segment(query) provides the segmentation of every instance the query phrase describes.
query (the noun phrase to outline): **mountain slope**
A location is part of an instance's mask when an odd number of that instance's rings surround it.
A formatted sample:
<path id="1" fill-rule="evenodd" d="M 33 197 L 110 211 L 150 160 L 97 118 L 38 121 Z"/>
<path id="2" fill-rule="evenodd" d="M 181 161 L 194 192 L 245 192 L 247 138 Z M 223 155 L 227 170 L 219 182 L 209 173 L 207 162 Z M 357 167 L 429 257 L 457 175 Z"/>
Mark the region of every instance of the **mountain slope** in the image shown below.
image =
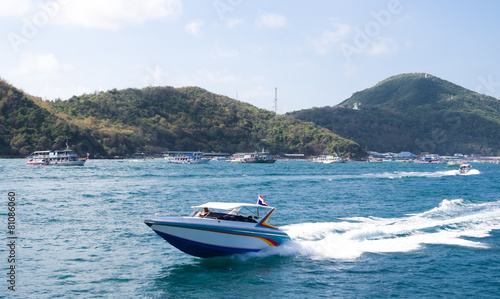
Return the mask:
<path id="1" fill-rule="evenodd" d="M 259 150 L 264 148 L 274 154 L 291 153 L 300 153 L 311 155 L 334 152 L 355 158 L 365 155 L 357 143 L 342 138 L 328 130 L 307 122 L 303 122 L 291 117 L 279 115 L 224 96 L 217 95 L 196 87 L 177 88 L 167 87 L 152 87 L 141 89 L 112 90 L 105 92 L 75 96 L 66 101 L 44 101 L 27 95 L 1 80 L 0 88 L 0 155 L 22 156 L 36 150 L 63 148 L 67 139 L 70 146 L 82 153 L 98 153 L 102 155 L 125 155 L 140 151 L 151 153 L 159 153 L 169 150 L 217 151 L 230 152 Z"/>
<path id="2" fill-rule="evenodd" d="M 27 95 L 12 86 L 0 78 L 0 154 L 3 156 L 24 156 L 36 150 L 59 149 L 66 147 L 66 142 L 78 150 L 83 153 L 93 150 L 98 151 L 103 150 L 95 139 L 91 137 L 88 132 L 44 108 L 43 102 L 39 99 Z"/>
<path id="3" fill-rule="evenodd" d="M 388 78 L 372 87 L 356 93 L 336 107 L 313 108 L 289 113 L 299 119 L 313 122 L 329 129 L 343 137 L 356 141 L 366 150 L 386 152 L 411 151 L 415 153 L 430 152 L 441 154 L 453 154 L 458 152 L 469 154 L 500 155 L 500 101 L 491 97 L 482 95 L 436 77 L 425 74 L 403 74 Z M 360 110 L 351 109 L 357 102 Z"/>
<path id="4" fill-rule="evenodd" d="M 142 89 L 113 90 L 96 94 L 85 95 L 54 103 L 56 111 L 69 115 L 75 122 L 92 130 L 94 136 L 101 141 L 108 154 L 112 155 L 130 153 L 136 150 L 158 152 L 166 150 L 189 150 L 234 152 L 241 151 L 254 151 L 264 147 L 273 153 L 302 153 L 310 155 L 335 151 L 356 157 L 362 156 L 363 152 L 356 143 L 342 138 L 325 129 L 316 126 L 311 123 L 304 123 L 293 118 L 279 115 L 224 96 L 217 95 L 196 87 L 175 88 L 169 87 L 150 87 Z"/>

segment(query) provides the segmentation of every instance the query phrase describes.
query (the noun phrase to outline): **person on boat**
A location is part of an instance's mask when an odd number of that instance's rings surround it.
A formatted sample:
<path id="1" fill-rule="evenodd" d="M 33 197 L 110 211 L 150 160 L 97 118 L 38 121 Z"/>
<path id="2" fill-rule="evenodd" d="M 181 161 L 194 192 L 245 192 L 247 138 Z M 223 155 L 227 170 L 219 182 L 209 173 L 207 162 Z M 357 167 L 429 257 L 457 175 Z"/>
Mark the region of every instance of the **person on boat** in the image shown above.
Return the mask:
<path id="1" fill-rule="evenodd" d="M 209 209 L 206 207 L 204 207 L 204 209 L 200 214 L 201 217 L 206 216 L 210 213 Z"/>

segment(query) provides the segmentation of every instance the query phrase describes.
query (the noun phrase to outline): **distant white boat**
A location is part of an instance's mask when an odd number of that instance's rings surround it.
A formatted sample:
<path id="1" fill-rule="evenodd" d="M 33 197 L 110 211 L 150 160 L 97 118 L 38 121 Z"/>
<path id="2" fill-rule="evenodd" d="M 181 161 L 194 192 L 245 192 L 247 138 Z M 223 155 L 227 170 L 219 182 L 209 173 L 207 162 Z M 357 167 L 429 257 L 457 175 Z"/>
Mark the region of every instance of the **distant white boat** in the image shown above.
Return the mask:
<path id="1" fill-rule="evenodd" d="M 229 162 L 234 163 L 267 163 L 265 164 L 274 163 L 276 160 L 267 152 L 257 152 L 257 151 L 253 153 L 237 153 L 233 155 L 232 159 L 228 160 Z"/>
<path id="2" fill-rule="evenodd" d="M 339 163 L 346 163 L 346 160 L 340 157 L 336 154 L 334 155 L 321 155 L 312 160 L 315 161 L 313 162 L 320 163 L 328 164 Z"/>
<path id="3" fill-rule="evenodd" d="M 346 163 L 346 160 L 339 157 L 338 156 L 328 155 L 323 162 L 325 164 L 342 163 Z"/>
<path id="4" fill-rule="evenodd" d="M 205 164 L 210 162 L 210 158 L 205 158 L 204 154 L 201 152 L 183 152 L 178 154 L 172 158 L 168 160 L 169 163 L 180 164 Z"/>
<path id="5" fill-rule="evenodd" d="M 36 151 L 32 153 L 28 156 L 29 160 L 27 163 L 28 165 L 55 166 L 85 166 L 86 158 L 81 156 L 76 152 L 72 150 L 67 149 L 65 150 L 54 150 L 40 151 Z"/>
<path id="6" fill-rule="evenodd" d="M 469 164 L 462 164 L 461 166 L 460 164 L 459 170 L 459 174 L 465 174 L 469 172 L 472 168 L 473 167 Z"/>

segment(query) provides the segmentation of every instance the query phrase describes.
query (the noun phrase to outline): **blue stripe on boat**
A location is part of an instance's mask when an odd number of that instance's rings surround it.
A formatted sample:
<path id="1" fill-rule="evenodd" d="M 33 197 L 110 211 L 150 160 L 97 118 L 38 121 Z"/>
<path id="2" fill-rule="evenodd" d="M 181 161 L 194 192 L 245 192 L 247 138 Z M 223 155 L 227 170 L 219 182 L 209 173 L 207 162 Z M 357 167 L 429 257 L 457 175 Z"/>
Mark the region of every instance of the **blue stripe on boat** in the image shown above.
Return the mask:
<path id="1" fill-rule="evenodd" d="M 152 225 L 159 225 L 193 229 L 213 232 L 235 234 L 250 236 L 267 238 L 271 239 L 280 244 L 284 241 L 291 238 L 284 232 L 277 230 L 264 230 L 257 228 L 250 229 L 240 228 L 235 228 L 233 227 L 229 228 L 222 226 L 206 225 L 202 225 L 190 223 L 173 223 L 165 221 L 151 220 L 147 220 L 144 222 L 148 222 Z"/>
<path id="2" fill-rule="evenodd" d="M 208 244 L 197 242 L 174 236 L 155 230 L 155 232 L 173 246 L 186 253 L 195 256 L 203 258 L 208 258 L 220 256 L 224 256 L 241 253 L 256 252 L 261 250 L 259 249 L 250 249 L 231 247 L 225 247 Z"/>

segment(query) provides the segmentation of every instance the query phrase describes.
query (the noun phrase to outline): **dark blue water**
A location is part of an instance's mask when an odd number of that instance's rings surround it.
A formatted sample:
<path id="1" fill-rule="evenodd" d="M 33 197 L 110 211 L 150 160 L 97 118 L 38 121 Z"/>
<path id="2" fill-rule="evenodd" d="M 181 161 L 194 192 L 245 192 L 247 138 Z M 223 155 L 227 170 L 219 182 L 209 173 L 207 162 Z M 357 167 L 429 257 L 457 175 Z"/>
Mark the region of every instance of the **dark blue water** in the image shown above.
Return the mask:
<path id="1" fill-rule="evenodd" d="M 85 297 L 194 298 L 319 298 L 375 298 L 380 297 L 425 298 L 498 298 L 500 291 L 500 165 L 476 164 L 469 175 L 463 176 L 445 165 L 426 165 L 399 163 L 368 164 L 354 163 L 324 165 L 310 162 L 279 162 L 269 165 L 235 164 L 214 161 L 207 165 L 173 165 L 161 160 L 149 160 L 145 162 L 91 160 L 83 167 L 45 167 L 27 166 L 25 160 L 0 160 L 2 238 L 7 239 L 7 193 L 15 191 L 17 207 L 16 292 L 7 290 L 8 247 L 0 244 L 0 263 L 2 267 L 0 296 L 27 298 Z M 142 221 L 156 212 L 188 214 L 191 206 L 209 201 L 256 202 L 259 193 L 277 210 L 269 222 L 278 225 L 290 235 L 293 241 L 278 248 L 253 254 L 211 259 L 201 259 L 189 256 L 172 247 L 146 226 Z"/>

